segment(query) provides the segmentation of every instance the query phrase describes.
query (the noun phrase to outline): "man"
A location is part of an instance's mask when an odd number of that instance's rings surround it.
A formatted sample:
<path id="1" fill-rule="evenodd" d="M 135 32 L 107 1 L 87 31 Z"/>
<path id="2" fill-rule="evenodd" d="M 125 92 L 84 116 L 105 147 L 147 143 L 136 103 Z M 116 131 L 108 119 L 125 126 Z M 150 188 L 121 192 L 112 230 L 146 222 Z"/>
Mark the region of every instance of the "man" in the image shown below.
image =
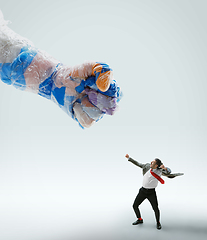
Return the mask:
<path id="1" fill-rule="evenodd" d="M 155 189 L 157 186 L 159 180 L 163 185 L 164 181 L 160 176 L 162 175 L 162 174 L 171 178 L 183 174 L 170 174 L 171 170 L 163 165 L 160 159 L 156 158 L 150 163 L 143 164 L 138 162 L 133 159 L 127 154 L 124 156 L 131 162 L 137 166 L 143 169 L 143 184 L 139 191 L 139 192 L 134 201 L 133 208 L 137 217 L 137 220 L 132 224 L 135 225 L 143 223 L 139 209 L 139 205 L 146 199 L 148 199 L 154 211 L 157 225 L 156 226 L 159 231 L 162 227 L 160 221 L 160 212 L 158 206 L 158 202 L 156 193 Z"/>

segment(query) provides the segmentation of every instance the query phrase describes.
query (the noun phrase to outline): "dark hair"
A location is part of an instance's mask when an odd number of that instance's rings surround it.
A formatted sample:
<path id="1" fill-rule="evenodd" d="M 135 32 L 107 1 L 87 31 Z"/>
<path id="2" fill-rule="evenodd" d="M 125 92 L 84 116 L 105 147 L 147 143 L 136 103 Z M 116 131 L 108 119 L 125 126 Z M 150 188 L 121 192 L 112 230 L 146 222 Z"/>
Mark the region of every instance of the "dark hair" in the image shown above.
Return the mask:
<path id="1" fill-rule="evenodd" d="M 158 168 L 163 164 L 160 159 L 156 158 L 155 159 L 156 163 L 158 166 Z"/>

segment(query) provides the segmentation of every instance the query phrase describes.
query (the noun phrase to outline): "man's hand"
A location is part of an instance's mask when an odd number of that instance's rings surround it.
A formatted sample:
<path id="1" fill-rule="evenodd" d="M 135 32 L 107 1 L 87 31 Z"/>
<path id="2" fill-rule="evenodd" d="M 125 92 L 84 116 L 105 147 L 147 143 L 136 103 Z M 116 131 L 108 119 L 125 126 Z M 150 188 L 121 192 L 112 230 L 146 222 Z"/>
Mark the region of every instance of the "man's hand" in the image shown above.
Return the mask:
<path id="1" fill-rule="evenodd" d="M 160 168 L 166 170 L 167 172 L 167 168 L 163 165 L 161 165 Z"/>
<path id="2" fill-rule="evenodd" d="M 129 158 L 129 155 L 127 154 L 124 156 L 127 158 Z"/>

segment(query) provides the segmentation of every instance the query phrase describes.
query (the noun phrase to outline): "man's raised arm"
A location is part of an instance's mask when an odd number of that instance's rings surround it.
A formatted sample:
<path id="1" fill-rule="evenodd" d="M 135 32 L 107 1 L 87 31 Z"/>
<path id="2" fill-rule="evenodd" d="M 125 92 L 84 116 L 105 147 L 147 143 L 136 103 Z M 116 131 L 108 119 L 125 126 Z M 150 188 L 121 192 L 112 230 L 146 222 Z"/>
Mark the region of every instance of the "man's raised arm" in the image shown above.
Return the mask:
<path id="1" fill-rule="evenodd" d="M 129 161 L 133 163 L 135 165 L 141 168 L 142 168 L 146 165 L 141 163 L 140 163 L 133 159 L 127 154 L 125 156 L 128 160 Z"/>

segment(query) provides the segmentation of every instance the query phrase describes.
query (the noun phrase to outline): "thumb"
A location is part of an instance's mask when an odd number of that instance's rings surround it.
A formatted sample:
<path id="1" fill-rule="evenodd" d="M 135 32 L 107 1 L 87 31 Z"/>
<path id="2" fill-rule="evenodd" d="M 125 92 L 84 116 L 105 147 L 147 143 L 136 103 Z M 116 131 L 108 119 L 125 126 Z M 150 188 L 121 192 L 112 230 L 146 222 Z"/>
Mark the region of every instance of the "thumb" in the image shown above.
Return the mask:
<path id="1" fill-rule="evenodd" d="M 96 78 L 96 84 L 100 91 L 105 92 L 108 90 L 110 85 L 112 81 L 113 75 L 112 69 L 110 69 L 108 65 L 103 63 L 96 63 L 93 65 L 92 76 L 93 74 Z"/>

